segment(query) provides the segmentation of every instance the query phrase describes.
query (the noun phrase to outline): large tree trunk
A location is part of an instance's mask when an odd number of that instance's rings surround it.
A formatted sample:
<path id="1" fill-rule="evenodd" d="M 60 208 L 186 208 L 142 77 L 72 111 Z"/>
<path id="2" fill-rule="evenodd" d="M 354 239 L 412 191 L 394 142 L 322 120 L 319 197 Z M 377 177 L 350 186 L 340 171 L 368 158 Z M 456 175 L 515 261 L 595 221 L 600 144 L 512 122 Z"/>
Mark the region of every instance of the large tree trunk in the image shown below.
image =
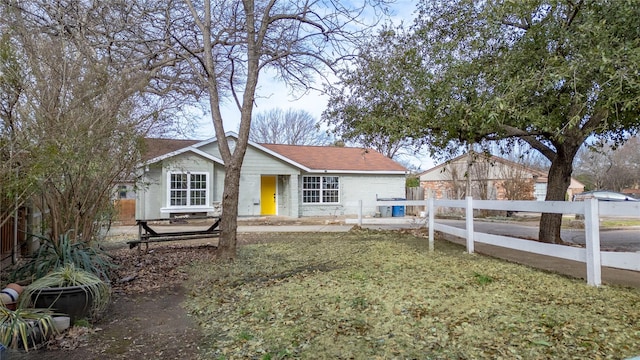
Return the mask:
<path id="1" fill-rule="evenodd" d="M 560 149 L 553 160 L 549 171 L 548 178 L 547 191 L 545 201 L 565 201 L 565 197 L 571 181 L 572 168 L 572 164 L 574 156 L 570 155 L 572 149 Z M 562 214 L 550 213 L 543 213 L 540 220 L 539 236 L 538 239 L 542 242 L 559 244 L 563 243 L 561 236 L 561 232 Z M 560 151 L 562 150 L 570 150 L 568 151 Z"/>
<path id="2" fill-rule="evenodd" d="M 224 188 L 222 202 L 222 215 L 220 227 L 221 231 L 217 253 L 219 260 L 230 261 L 234 260 L 236 255 L 238 206 L 241 164 L 235 158 L 225 166 L 225 173 Z"/>

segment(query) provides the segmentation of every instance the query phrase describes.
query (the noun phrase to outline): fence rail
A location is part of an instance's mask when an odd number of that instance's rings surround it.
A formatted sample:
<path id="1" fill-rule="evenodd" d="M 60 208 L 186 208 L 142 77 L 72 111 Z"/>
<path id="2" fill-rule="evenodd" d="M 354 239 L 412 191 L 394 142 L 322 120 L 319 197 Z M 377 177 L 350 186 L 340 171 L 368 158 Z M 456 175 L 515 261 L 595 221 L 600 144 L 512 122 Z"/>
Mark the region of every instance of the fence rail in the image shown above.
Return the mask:
<path id="1" fill-rule="evenodd" d="M 582 262 L 586 264 L 587 276 L 587 284 L 594 286 L 602 285 L 601 274 L 601 267 L 605 266 L 635 271 L 640 271 L 640 253 L 628 252 L 613 252 L 600 250 L 600 216 L 613 216 L 640 217 L 640 202 L 602 202 L 592 199 L 582 202 L 546 201 L 511 201 L 477 200 L 468 197 L 464 200 L 436 200 L 432 199 L 405 201 L 400 200 L 388 201 L 377 201 L 376 206 L 425 206 L 428 218 L 427 225 L 429 232 L 429 249 L 434 250 L 434 232 L 438 231 L 466 239 L 467 252 L 473 253 L 475 242 L 543 255 Z M 586 247 L 581 248 L 562 245 L 545 243 L 506 236 L 475 232 L 473 213 L 474 209 L 542 213 L 571 214 L 583 215 Z M 461 208 L 465 210 L 465 228 L 463 229 L 435 222 L 436 207 Z M 362 224 L 362 210 L 357 221 Z"/>

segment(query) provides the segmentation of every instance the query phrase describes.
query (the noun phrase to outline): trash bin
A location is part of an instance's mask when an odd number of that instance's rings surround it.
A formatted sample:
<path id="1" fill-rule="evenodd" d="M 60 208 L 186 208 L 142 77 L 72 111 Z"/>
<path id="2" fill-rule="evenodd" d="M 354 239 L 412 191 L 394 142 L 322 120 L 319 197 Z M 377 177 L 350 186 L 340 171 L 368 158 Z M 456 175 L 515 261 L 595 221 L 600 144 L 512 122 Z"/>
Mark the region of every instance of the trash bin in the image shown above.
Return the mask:
<path id="1" fill-rule="evenodd" d="M 380 214 L 380 217 L 392 217 L 392 206 L 390 205 L 386 205 L 382 206 L 378 206 L 378 210 Z M 391 198 L 378 198 L 377 201 L 392 201 L 395 199 Z"/>
<path id="2" fill-rule="evenodd" d="M 397 206 L 392 206 L 392 217 L 404 217 L 405 213 L 405 206 L 401 206 L 395 205 Z"/>
<path id="3" fill-rule="evenodd" d="M 404 217 L 405 215 L 405 206 L 403 205 L 395 205 L 393 206 L 392 207 L 392 217 Z M 396 198 L 393 200 L 405 200 L 407 199 L 401 198 Z"/>
<path id="4" fill-rule="evenodd" d="M 379 206 L 379 212 L 381 217 L 392 217 L 392 206 Z"/>

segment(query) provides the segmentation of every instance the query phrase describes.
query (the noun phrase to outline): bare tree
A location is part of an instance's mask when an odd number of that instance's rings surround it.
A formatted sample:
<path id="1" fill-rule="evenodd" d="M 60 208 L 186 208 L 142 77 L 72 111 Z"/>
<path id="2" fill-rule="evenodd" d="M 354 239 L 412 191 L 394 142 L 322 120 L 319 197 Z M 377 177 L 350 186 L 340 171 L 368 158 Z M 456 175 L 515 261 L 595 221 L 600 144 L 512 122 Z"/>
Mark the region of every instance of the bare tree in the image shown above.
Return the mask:
<path id="1" fill-rule="evenodd" d="M 448 183 L 448 189 L 450 193 L 449 198 L 456 199 L 464 199 L 467 195 L 467 190 L 466 171 L 463 166 L 459 163 L 455 162 L 450 162 L 441 170 L 445 173 L 445 177 Z"/>
<path id="2" fill-rule="evenodd" d="M 495 189 L 492 177 L 492 168 L 494 167 L 490 157 L 483 154 L 478 154 L 474 152 L 471 156 L 473 158 L 471 166 L 468 170 L 471 181 L 471 193 L 474 198 L 483 200 L 487 200 L 495 195 Z"/>
<path id="3" fill-rule="evenodd" d="M 616 171 L 612 173 L 609 179 L 614 180 L 610 186 L 611 189 L 621 191 L 627 188 L 640 188 L 640 136 L 634 136 L 614 151 L 614 158 Z"/>
<path id="4" fill-rule="evenodd" d="M 613 142 L 601 142 L 587 146 L 583 146 L 578 153 L 576 157 L 576 172 L 578 177 L 591 189 L 605 189 L 609 190 L 620 191 L 626 188 L 632 188 L 640 185 L 640 137 L 636 136 L 631 138 L 621 146 L 617 147 Z"/>
<path id="5" fill-rule="evenodd" d="M 3 98 L 1 144 L 10 143 L 13 164 L 3 169 L 3 178 L 13 171 L 30 186 L 21 186 L 26 196 L 16 200 L 16 204 L 38 191 L 35 205 L 41 208 L 49 234 L 54 241 L 67 232 L 73 241 L 90 241 L 97 232 L 97 220 L 110 210 L 114 182 L 133 173 L 139 159 L 140 137 L 164 120 L 163 111 L 174 107 L 176 98 L 161 96 L 168 92 L 164 82 L 167 62 L 159 53 L 147 58 L 148 51 L 154 42 L 135 41 L 130 39 L 131 34 L 144 34 L 143 29 L 133 19 L 148 13 L 147 9 L 116 0 L 102 3 L 77 1 L 51 2 L 42 0 L 22 1 L 3 0 L 0 4 L 0 14 L 3 19 L 2 34 L 7 37 L 20 66 L 14 68 L 11 81 L 0 81 L 15 90 L 13 98 Z M 2 183 L 3 194 L 15 193 L 10 184 Z"/>
<path id="6" fill-rule="evenodd" d="M 575 162 L 576 164 L 576 176 L 584 182 L 587 188 L 592 189 L 603 189 L 606 187 L 605 183 L 609 175 L 608 173 L 613 165 L 612 162 L 610 148 L 608 147 L 600 149 L 590 147 L 585 144 L 577 153 Z"/>
<path id="7" fill-rule="evenodd" d="M 17 119 L 17 110 L 23 85 L 22 78 L 22 71 L 18 57 L 11 43 L 11 37 L 3 30 L 0 39 L 0 185 L 0 227 L 8 221 L 31 195 L 34 190 L 32 179 L 25 177 L 32 163 L 27 155 L 29 151 L 18 145 L 27 143 L 20 140 L 23 134 L 20 130 L 20 125 Z"/>
<path id="8" fill-rule="evenodd" d="M 501 183 L 504 193 L 504 197 L 508 200 L 534 200 L 533 194 L 535 186 L 533 178 L 530 176 L 523 166 L 502 166 L 500 172 L 501 172 L 501 176 L 504 180 Z"/>
<path id="9" fill-rule="evenodd" d="M 261 0 L 207 1 L 183 0 L 186 7 L 180 2 L 171 3 L 171 21 L 167 21 L 169 33 L 182 50 L 182 58 L 188 62 L 198 83 L 206 90 L 220 153 L 225 165 L 224 189 L 222 203 L 221 235 L 218 249 L 220 259 L 233 259 L 236 255 L 236 238 L 240 173 L 249 138 L 255 99 L 258 95 L 258 78 L 268 69 L 275 71 L 278 77 L 294 89 L 308 90 L 318 76 L 323 78 L 327 70 L 331 71 L 337 60 L 349 53 L 354 43 L 362 39 L 367 6 L 380 1 L 364 1 L 360 7 L 351 2 L 304 0 L 282 1 L 277 0 L 265 1 Z M 226 101 L 231 101 L 240 112 L 240 122 L 237 141 L 232 149 L 225 135 L 221 106 Z"/>
<path id="10" fill-rule="evenodd" d="M 410 149 L 415 147 L 412 140 L 407 138 L 394 138 L 389 136 L 373 134 L 369 135 L 352 136 L 349 142 L 359 146 L 364 146 L 372 148 L 389 158 L 393 159 L 397 159 L 402 156 L 410 156 Z"/>
<path id="11" fill-rule="evenodd" d="M 260 143 L 286 144 L 293 145 L 327 145 L 333 140 L 324 132 L 319 129 L 317 122 L 311 113 L 304 110 L 289 109 L 285 111 L 279 108 L 275 108 L 266 112 L 256 114 L 252 120 L 251 131 L 250 129 L 249 139 L 255 142 Z"/>

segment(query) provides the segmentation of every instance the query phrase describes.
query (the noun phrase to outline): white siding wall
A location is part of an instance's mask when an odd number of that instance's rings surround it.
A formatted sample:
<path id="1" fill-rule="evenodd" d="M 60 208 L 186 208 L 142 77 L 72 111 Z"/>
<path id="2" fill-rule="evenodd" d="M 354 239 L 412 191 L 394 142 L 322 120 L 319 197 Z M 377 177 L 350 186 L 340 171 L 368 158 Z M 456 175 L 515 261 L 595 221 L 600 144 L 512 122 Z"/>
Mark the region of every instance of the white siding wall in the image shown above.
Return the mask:
<path id="1" fill-rule="evenodd" d="M 302 204 L 302 175 L 299 180 L 300 193 L 298 198 L 300 203 L 300 216 L 354 216 L 358 214 L 358 208 L 359 200 L 363 200 L 363 216 L 374 216 L 377 210 L 375 203 L 378 198 L 405 198 L 405 177 L 403 174 L 397 175 L 376 175 L 346 174 L 325 174 L 330 176 L 339 176 L 340 186 L 340 204 Z M 308 174 L 312 176 L 325 175 L 323 174 Z"/>
<path id="2" fill-rule="evenodd" d="M 340 203 L 328 205 L 302 204 L 301 171 L 288 163 L 249 146 L 245 155 L 241 174 L 238 216 L 259 216 L 261 211 L 260 202 L 260 187 L 261 175 L 276 175 L 278 196 L 277 215 L 297 217 L 304 216 L 357 215 L 359 199 L 363 201 L 363 216 L 373 216 L 377 210 L 375 204 L 377 198 L 405 198 L 405 178 L 404 174 L 396 175 L 326 174 L 340 177 Z M 221 201 L 224 188 L 224 168 L 220 165 L 193 153 L 185 153 L 163 162 L 150 166 L 149 171 L 144 172 L 143 181 L 147 185 L 137 193 L 136 219 L 146 219 L 168 217 L 168 213 L 161 213 L 160 209 L 167 206 L 167 175 L 169 171 L 207 171 L 210 175 L 210 200 L 212 204 Z M 216 143 L 211 143 L 199 149 L 220 158 Z"/>
<path id="3" fill-rule="evenodd" d="M 545 183 L 536 183 L 534 186 L 534 197 L 535 197 L 537 201 L 544 201 L 546 197 L 547 188 L 547 184 Z"/>
<path id="4" fill-rule="evenodd" d="M 285 216 L 297 216 L 298 210 L 296 202 L 290 199 L 297 199 L 297 184 L 289 180 L 290 187 L 280 188 L 283 184 L 281 178 L 295 179 L 299 173 L 298 169 L 287 163 L 249 146 L 246 152 L 241 173 L 240 184 L 238 216 L 259 216 L 261 211 L 260 198 L 261 175 L 279 175 L 277 183 L 278 189 L 278 215 Z M 221 157 L 216 143 L 212 143 L 199 149 L 218 157 Z M 224 174 L 222 173 L 222 179 L 220 183 L 224 184 Z M 288 191 L 287 195 L 282 191 Z"/>
<path id="5" fill-rule="evenodd" d="M 205 172 L 209 174 L 208 180 L 209 194 L 209 207 L 215 207 L 220 201 L 222 197 L 222 181 L 219 176 L 224 173 L 220 165 L 192 153 L 185 153 L 164 161 L 160 163 L 149 166 L 149 170 L 144 172 L 142 188 L 137 192 L 136 211 L 136 219 L 168 218 L 170 213 L 175 212 L 168 208 L 168 174 L 173 171 L 180 172 L 192 171 L 195 172 Z"/>
<path id="6" fill-rule="evenodd" d="M 136 219 L 151 219 L 160 217 L 160 213 L 159 210 L 162 205 L 161 200 L 162 202 L 162 168 L 156 164 L 154 164 L 145 169 L 143 174 L 141 183 L 136 195 Z"/>

